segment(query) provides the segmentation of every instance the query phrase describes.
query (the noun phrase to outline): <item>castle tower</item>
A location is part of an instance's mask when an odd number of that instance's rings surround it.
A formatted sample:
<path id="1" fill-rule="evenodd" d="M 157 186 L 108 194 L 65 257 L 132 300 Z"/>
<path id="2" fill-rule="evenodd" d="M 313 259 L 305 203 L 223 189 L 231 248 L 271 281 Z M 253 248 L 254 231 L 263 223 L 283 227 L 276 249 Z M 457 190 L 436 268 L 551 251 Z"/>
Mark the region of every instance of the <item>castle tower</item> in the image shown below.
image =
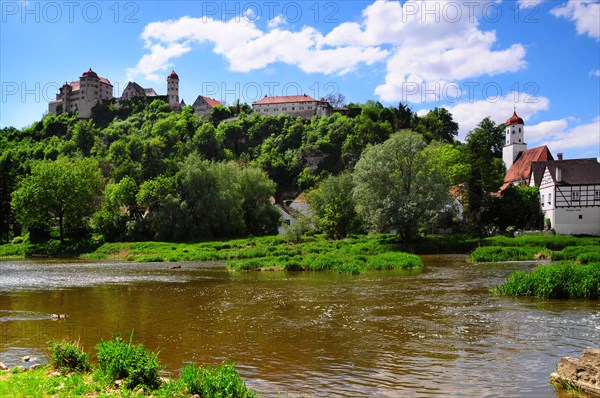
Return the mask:
<path id="1" fill-rule="evenodd" d="M 524 141 L 524 123 L 522 118 L 517 115 L 515 110 L 511 118 L 506 121 L 505 136 L 505 144 L 503 148 L 503 161 L 507 170 L 510 169 L 520 152 L 527 150 L 527 145 Z"/>
<path id="2" fill-rule="evenodd" d="M 71 106 L 71 95 L 72 89 L 71 85 L 66 82 L 65 82 L 60 90 L 60 98 L 62 101 L 62 105 L 60 113 L 66 112 L 70 112 Z"/>
<path id="3" fill-rule="evenodd" d="M 79 116 L 81 118 L 89 118 L 92 113 L 92 108 L 99 102 L 100 96 L 100 80 L 97 74 L 90 68 L 89 70 L 83 73 L 79 80 L 79 98 L 78 102 Z"/>
<path id="4" fill-rule="evenodd" d="M 173 71 L 168 75 L 167 80 L 167 91 L 168 101 L 171 109 L 174 110 L 179 109 L 180 106 L 179 101 L 179 78 L 177 74 Z"/>

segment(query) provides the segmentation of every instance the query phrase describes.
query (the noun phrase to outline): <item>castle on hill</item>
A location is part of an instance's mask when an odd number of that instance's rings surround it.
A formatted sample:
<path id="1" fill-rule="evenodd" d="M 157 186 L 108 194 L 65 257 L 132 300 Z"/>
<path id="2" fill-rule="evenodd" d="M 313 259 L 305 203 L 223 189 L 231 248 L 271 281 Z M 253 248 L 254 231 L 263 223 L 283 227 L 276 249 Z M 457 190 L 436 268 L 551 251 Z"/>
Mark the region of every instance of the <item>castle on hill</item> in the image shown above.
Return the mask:
<path id="1" fill-rule="evenodd" d="M 107 78 L 98 76 L 91 68 L 80 76 L 78 80 L 69 83 L 65 82 L 54 100 L 49 102 L 48 112 L 54 114 L 79 111 L 79 118 L 87 118 L 91 117 L 93 107 L 99 103 L 113 99 L 113 86 Z M 179 77 L 174 70 L 167 76 L 167 99 L 171 110 L 177 110 L 185 106 L 185 101 L 179 101 Z M 144 88 L 135 82 L 128 82 L 120 97 L 116 101 L 128 100 L 141 97 L 159 97 L 154 88 Z M 192 106 L 197 116 L 210 116 L 214 106 L 222 105 L 219 101 L 199 95 L 194 102 Z"/>

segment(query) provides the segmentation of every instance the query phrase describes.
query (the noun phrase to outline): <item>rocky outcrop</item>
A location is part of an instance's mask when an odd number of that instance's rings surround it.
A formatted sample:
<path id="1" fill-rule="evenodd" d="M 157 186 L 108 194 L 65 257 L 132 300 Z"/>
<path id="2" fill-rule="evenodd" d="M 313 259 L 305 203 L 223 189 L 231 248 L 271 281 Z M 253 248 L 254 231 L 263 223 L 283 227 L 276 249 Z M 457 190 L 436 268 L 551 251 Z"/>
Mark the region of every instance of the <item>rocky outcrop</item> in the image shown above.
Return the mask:
<path id="1" fill-rule="evenodd" d="M 586 395 L 593 398 L 600 398 L 600 349 L 589 349 L 584 351 L 582 358 L 566 357 L 561 358 L 558 368 L 558 372 L 552 375 L 553 380 L 559 384 L 570 384 L 580 389 Z"/>

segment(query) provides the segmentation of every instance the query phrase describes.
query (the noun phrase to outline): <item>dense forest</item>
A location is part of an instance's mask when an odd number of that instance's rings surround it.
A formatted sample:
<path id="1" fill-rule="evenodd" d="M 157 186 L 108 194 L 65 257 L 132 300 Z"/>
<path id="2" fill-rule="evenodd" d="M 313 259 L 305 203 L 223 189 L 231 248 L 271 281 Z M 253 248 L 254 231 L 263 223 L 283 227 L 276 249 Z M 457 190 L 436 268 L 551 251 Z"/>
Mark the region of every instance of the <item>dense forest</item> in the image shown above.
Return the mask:
<path id="1" fill-rule="evenodd" d="M 510 188 L 501 199 L 490 195 L 501 187 L 504 171 L 501 157 L 504 127 L 486 118 L 468 135 L 465 144 L 456 140 L 458 125 L 447 110 L 438 107 L 420 118 L 408 106 L 386 107 L 376 101 L 347 105 L 353 112 L 306 120 L 285 115 L 271 116 L 255 115 L 247 104 L 214 107 L 211 118 L 198 117 L 189 105 L 173 112 L 163 99 L 137 99 L 117 103 L 113 101 L 97 105 L 91 119 L 79 119 L 77 114 L 48 115 L 22 130 L 11 127 L 0 129 L 0 241 L 23 240 L 42 242 L 49 240 L 141 241 L 145 240 L 190 241 L 241 236 L 257 236 L 276 233 L 282 219 L 273 202 L 282 203 L 304 191 L 315 212 L 314 219 L 304 223 L 338 239 L 352 233 L 396 230 L 400 239 L 406 240 L 443 226 L 474 233 L 487 233 L 513 227 L 538 226 L 536 191 L 523 187 Z M 465 209 L 461 223 L 453 210 L 451 193 L 459 195 Z"/>

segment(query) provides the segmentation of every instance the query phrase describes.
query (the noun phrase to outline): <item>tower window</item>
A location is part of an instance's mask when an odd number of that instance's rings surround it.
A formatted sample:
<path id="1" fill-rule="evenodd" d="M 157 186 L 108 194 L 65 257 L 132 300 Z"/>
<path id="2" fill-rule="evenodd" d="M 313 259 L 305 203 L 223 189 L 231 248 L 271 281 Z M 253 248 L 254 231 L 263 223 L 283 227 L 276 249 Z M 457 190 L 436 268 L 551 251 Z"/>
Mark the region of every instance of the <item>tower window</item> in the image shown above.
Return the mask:
<path id="1" fill-rule="evenodd" d="M 521 133 L 521 128 L 519 128 L 519 133 Z"/>
<path id="2" fill-rule="evenodd" d="M 521 142 L 521 139 L 517 140 L 520 142 Z"/>

